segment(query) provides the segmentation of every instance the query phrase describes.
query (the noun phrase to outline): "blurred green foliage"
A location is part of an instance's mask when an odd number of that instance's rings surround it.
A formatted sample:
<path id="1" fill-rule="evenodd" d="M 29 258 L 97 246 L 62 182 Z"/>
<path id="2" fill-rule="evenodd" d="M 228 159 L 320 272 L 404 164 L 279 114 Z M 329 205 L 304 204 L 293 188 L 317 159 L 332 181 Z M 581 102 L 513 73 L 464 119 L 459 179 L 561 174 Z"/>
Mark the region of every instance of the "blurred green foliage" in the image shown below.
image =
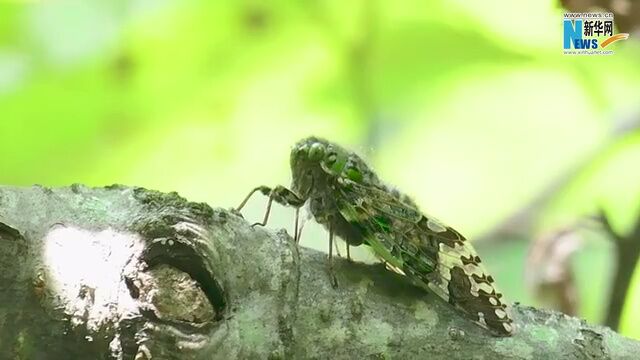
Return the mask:
<path id="1" fill-rule="evenodd" d="M 640 43 L 635 38 L 615 44 L 615 56 L 562 56 L 562 10 L 554 1 L 490 2 L 434 1 L 383 2 L 379 1 L 160 1 L 126 0 L 110 1 L 54 0 L 30 3 L 2 2 L 0 13 L 0 184 L 56 186 L 79 182 L 95 186 L 122 183 L 181 193 L 189 199 L 226 207 L 235 206 L 255 184 L 288 184 L 288 148 L 301 137 L 314 134 L 345 144 L 368 157 L 384 179 L 415 197 L 424 209 L 451 224 L 471 238 L 482 236 L 545 192 L 552 195 L 532 216 L 533 224 L 523 236 L 478 244 L 481 253 L 509 299 L 536 304 L 523 285 L 525 251 L 532 238 L 604 208 L 619 232 L 628 232 L 640 215 L 640 134 L 617 131 L 630 120 L 640 123 Z M 610 244 L 604 236 L 590 234 L 574 260 L 581 302 L 580 315 L 594 322 L 602 321 L 613 267 Z M 640 339 L 640 274 L 627 301 L 622 333 Z M 326 234 L 309 224 L 302 243 L 325 250 Z M 287 209 L 276 209 L 272 226 L 291 227 L 292 213 Z M 265 206 L 263 200 L 253 199 L 245 216 L 259 219 Z"/>

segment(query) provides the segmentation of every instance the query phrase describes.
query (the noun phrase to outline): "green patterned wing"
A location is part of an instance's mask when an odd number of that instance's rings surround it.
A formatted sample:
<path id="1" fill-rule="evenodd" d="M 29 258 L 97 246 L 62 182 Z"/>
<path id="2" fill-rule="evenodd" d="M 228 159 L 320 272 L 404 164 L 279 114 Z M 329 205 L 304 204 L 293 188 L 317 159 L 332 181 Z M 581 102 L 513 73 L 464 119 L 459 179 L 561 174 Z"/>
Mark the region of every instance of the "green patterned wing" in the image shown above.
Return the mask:
<path id="1" fill-rule="evenodd" d="M 463 313 L 466 317 L 495 334 L 502 336 L 510 336 L 514 328 L 507 307 L 501 300 L 502 295 L 495 290 L 493 278 L 488 274 L 471 244 L 457 231 L 433 218 L 425 216 L 407 199 L 400 194 L 383 186 L 361 184 L 341 177 L 337 183 L 337 205 L 342 216 L 353 225 L 363 232 L 366 242 L 378 256 L 422 286 L 428 288 Z"/>

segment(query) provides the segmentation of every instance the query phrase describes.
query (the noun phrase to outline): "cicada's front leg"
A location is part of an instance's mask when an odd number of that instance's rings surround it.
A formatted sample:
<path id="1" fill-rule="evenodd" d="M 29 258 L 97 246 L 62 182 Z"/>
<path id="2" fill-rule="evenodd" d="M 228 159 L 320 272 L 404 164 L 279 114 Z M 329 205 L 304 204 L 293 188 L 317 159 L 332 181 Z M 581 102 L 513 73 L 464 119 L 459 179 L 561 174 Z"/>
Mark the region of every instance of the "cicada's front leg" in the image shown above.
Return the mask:
<path id="1" fill-rule="evenodd" d="M 252 226 L 264 226 L 267 224 L 270 214 L 271 208 L 273 201 L 285 206 L 294 207 L 296 210 L 294 234 L 294 239 L 296 243 L 298 243 L 299 237 L 298 222 L 299 224 L 299 210 L 307 200 L 283 186 L 279 185 L 271 189 L 269 186 L 259 186 L 251 191 L 237 208 L 236 210 L 239 211 L 243 208 L 254 193 L 258 191 L 269 198 L 266 211 L 262 222 L 253 223 Z"/>

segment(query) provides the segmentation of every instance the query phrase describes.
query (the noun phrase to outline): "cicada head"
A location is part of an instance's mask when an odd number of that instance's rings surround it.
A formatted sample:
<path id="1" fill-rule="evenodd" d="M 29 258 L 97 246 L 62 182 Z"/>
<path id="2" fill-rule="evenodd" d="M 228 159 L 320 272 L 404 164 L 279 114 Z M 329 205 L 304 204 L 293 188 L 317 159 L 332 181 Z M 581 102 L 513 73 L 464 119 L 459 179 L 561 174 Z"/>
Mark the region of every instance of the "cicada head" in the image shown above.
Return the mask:
<path id="1" fill-rule="evenodd" d="M 315 190 L 319 191 L 323 191 L 329 179 L 336 179 L 339 177 L 347 178 L 353 181 L 360 182 L 374 178 L 375 176 L 368 168 L 365 162 L 357 155 L 346 150 L 338 145 L 317 137 L 310 137 L 300 141 L 293 147 L 290 158 L 293 180 L 292 189 L 301 195 L 308 195 Z"/>

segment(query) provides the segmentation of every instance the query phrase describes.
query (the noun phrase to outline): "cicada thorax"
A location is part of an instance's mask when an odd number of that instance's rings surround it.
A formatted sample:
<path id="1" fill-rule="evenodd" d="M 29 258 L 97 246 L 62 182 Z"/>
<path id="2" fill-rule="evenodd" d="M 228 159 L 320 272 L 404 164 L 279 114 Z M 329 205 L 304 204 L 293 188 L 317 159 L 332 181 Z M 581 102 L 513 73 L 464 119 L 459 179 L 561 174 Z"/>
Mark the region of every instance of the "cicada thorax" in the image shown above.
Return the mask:
<path id="1" fill-rule="evenodd" d="M 328 230 L 330 229 L 339 237 L 351 246 L 358 246 L 362 244 L 364 240 L 364 234 L 358 224 L 346 220 L 340 212 L 336 200 L 335 188 L 336 184 L 336 179 L 329 176 L 323 176 L 318 179 L 318 184 L 314 189 L 309 198 L 309 210 L 316 221 Z"/>

